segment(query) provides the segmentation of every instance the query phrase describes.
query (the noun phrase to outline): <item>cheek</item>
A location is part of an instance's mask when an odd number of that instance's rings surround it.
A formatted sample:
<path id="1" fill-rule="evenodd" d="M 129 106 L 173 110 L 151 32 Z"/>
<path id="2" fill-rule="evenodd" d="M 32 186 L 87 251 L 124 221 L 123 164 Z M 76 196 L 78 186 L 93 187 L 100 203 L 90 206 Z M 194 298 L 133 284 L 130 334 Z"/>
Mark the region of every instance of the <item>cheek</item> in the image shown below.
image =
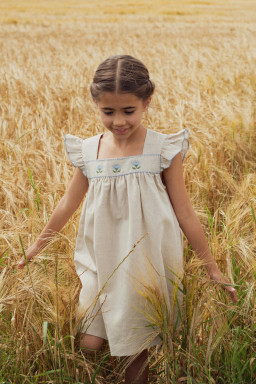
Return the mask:
<path id="1" fill-rule="evenodd" d="M 130 122 L 135 124 L 140 122 L 142 118 L 142 114 L 140 113 L 139 113 L 135 115 L 131 115 L 129 120 Z"/>
<path id="2" fill-rule="evenodd" d="M 100 117 L 103 124 L 108 125 L 111 121 L 111 116 L 108 116 L 104 114 L 100 114 Z"/>

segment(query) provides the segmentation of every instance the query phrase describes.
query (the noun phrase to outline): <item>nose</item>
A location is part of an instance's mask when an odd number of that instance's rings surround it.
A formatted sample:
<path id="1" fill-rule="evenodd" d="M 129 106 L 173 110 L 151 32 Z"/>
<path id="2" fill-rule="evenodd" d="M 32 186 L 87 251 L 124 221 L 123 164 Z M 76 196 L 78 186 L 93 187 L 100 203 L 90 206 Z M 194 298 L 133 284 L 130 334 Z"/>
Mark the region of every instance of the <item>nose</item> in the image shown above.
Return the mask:
<path id="1" fill-rule="evenodd" d="M 125 125 L 125 120 L 123 115 L 118 113 L 117 114 L 116 113 L 114 117 L 113 124 L 116 126 L 121 126 Z"/>

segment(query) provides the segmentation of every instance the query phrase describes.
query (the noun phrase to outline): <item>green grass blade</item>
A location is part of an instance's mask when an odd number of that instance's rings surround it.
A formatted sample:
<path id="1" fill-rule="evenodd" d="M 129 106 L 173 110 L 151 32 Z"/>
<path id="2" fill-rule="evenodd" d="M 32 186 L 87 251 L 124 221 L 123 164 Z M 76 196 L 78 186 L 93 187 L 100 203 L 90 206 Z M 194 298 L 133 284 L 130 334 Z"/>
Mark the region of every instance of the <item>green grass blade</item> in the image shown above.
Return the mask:
<path id="1" fill-rule="evenodd" d="M 33 178 L 31 174 L 31 172 L 29 166 L 27 166 L 29 176 L 31 183 L 32 186 L 34 190 L 36 189 L 35 186 Z"/>

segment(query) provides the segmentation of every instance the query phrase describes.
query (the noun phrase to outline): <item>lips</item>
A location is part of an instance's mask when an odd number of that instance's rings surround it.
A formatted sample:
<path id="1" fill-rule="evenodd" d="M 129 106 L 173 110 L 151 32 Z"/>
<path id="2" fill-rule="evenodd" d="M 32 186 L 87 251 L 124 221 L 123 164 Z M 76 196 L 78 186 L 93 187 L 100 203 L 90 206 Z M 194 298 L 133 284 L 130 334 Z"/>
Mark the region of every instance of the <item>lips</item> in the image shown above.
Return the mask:
<path id="1" fill-rule="evenodd" d="M 116 132 L 120 134 L 123 134 L 127 132 L 128 130 L 128 128 L 124 128 L 126 129 L 115 129 L 115 133 Z"/>

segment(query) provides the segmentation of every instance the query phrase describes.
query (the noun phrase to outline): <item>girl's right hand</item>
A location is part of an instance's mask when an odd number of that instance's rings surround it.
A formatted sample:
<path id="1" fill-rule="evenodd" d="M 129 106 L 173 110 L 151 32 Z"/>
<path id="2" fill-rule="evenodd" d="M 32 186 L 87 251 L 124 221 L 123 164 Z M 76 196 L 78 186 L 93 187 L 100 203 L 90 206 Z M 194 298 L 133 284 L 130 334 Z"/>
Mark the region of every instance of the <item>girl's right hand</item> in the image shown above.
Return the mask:
<path id="1" fill-rule="evenodd" d="M 52 237 L 63 228 L 66 223 L 76 210 L 80 204 L 89 187 L 88 179 L 85 177 L 80 169 L 76 169 L 75 173 L 69 186 L 65 194 L 59 202 L 52 214 L 49 221 L 43 230 L 34 244 L 28 249 L 26 253 L 26 258 L 28 262 L 35 256 L 47 245 Z M 18 264 L 19 269 L 23 268 L 27 264 L 23 255 Z"/>
<path id="2" fill-rule="evenodd" d="M 31 261 L 32 260 L 34 256 L 36 256 L 40 249 L 35 245 L 37 244 L 33 244 L 27 251 L 26 253 L 26 257 L 27 261 Z M 26 265 L 25 257 L 23 256 L 19 262 L 18 264 L 18 268 L 21 269 Z"/>

